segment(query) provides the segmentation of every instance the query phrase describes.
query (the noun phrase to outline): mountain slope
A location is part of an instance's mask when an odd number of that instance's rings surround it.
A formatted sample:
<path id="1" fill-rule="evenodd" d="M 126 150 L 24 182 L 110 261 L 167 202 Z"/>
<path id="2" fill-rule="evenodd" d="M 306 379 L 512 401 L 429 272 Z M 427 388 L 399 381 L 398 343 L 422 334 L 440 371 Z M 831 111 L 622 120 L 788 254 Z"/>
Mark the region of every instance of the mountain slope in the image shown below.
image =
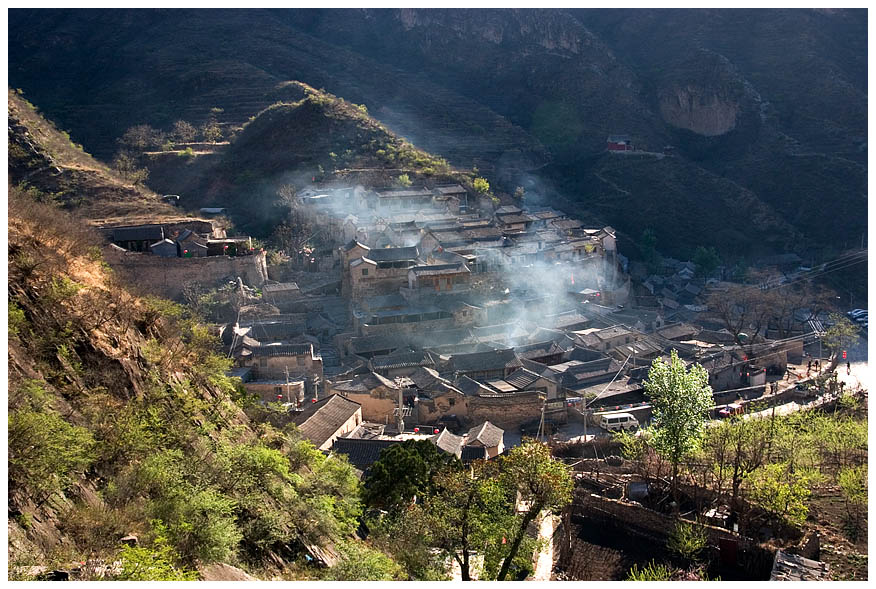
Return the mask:
<path id="1" fill-rule="evenodd" d="M 353 533 L 359 512 L 358 481 L 346 460 L 325 457 L 291 429 L 264 424 L 264 411 L 255 410 L 237 381 L 224 376 L 230 364 L 204 326 L 183 309 L 167 301 L 136 298 L 119 285 L 94 251 L 94 234 L 54 206 L 34 202 L 29 195 L 11 187 L 9 209 L 9 437 L 9 572 L 13 578 L 31 578 L 40 571 L 75 567 L 74 577 L 92 581 L 104 576 L 121 580 L 179 580 L 197 567 L 220 561 L 272 574 L 302 556 L 312 546 L 327 547 Z M 136 535 L 139 551 L 125 550 L 121 538 Z M 305 564 L 296 575 L 313 579 L 319 572 Z"/>
<path id="2" fill-rule="evenodd" d="M 142 122 L 165 128 L 177 117 L 203 121 L 212 106 L 226 109 L 218 115 L 227 130 L 278 100 L 293 103 L 284 83 L 295 79 L 366 106 L 373 116 L 420 147 L 461 166 L 477 165 L 494 184 L 510 192 L 519 184 L 542 202 L 582 202 L 600 186 L 591 180 L 608 134 L 627 133 L 638 147 L 656 152 L 671 144 L 692 186 L 709 176 L 716 202 L 729 202 L 738 186 L 751 197 L 737 203 L 743 215 L 775 214 L 779 237 L 755 244 L 829 257 L 838 235 L 866 232 L 866 98 L 867 12 L 860 10 L 457 10 L 367 9 L 351 10 L 189 11 L 10 11 L 10 82 L 22 87 L 96 153 L 108 158 L 125 127 Z M 664 205 L 692 231 L 691 242 L 711 243 L 712 237 L 680 203 L 703 199 L 680 178 L 662 175 L 668 168 L 652 167 L 624 208 L 645 209 L 657 196 L 645 186 L 673 184 L 688 194 L 682 199 L 667 198 Z M 606 216 L 623 234 L 640 235 L 643 224 L 607 203 Z M 824 195 L 838 195 L 827 212 Z M 729 233 L 716 241 L 731 243 Z M 735 247 L 721 253 L 735 257 Z M 592 212 L 569 210 L 583 217 Z"/>
<path id="3" fill-rule="evenodd" d="M 147 189 L 124 182 L 114 171 L 93 158 L 79 145 L 72 143 L 68 134 L 60 131 L 42 116 L 33 105 L 11 89 L 8 93 L 8 170 L 10 183 L 33 189 L 84 219 L 96 222 L 122 222 L 127 223 L 164 221 L 169 222 L 180 217 L 179 211 L 160 200 L 159 196 Z"/>

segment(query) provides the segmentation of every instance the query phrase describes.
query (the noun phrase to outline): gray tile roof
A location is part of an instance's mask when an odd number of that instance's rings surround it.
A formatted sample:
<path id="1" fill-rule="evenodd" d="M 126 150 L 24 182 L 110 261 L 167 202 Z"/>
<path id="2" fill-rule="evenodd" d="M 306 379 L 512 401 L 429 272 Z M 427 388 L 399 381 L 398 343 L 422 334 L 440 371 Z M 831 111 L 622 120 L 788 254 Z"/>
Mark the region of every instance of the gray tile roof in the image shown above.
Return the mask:
<path id="1" fill-rule="evenodd" d="M 497 447 L 503 441 L 504 431 L 486 420 L 484 423 L 469 430 L 466 442 L 467 446 L 477 443 L 488 448 Z"/>
<path id="2" fill-rule="evenodd" d="M 291 344 L 269 345 L 262 345 L 251 349 L 254 357 L 259 357 L 293 356 L 308 355 L 313 354 L 313 344 Z"/>
<path id="3" fill-rule="evenodd" d="M 442 450 L 459 458 L 461 457 L 462 450 L 464 443 L 464 438 L 451 433 L 447 428 L 437 435 L 430 438 L 430 441 Z"/>
<path id="4" fill-rule="evenodd" d="M 517 359 L 513 349 L 503 349 L 499 350 L 495 350 L 465 354 L 458 354 L 451 356 L 449 364 L 449 370 L 456 372 L 471 372 L 502 369 Z"/>
<path id="5" fill-rule="evenodd" d="M 400 440 L 370 439 L 351 438 L 340 437 L 335 440 L 332 447 L 333 452 L 346 455 L 350 463 L 361 470 L 365 470 L 378 460 L 383 449 L 395 444 L 400 443 Z"/>
<path id="6" fill-rule="evenodd" d="M 360 405 L 339 395 L 332 395 L 311 405 L 292 419 L 303 436 L 310 441 L 318 448 L 334 435 L 343 425 L 361 409 Z"/>
<path id="7" fill-rule="evenodd" d="M 156 242 L 164 239 L 164 235 L 163 226 L 156 224 L 143 225 L 122 227 L 113 228 L 112 237 L 112 241 L 116 242 L 149 240 L 151 242 Z"/>
<path id="8" fill-rule="evenodd" d="M 462 263 L 454 263 L 450 264 L 431 265 L 423 266 L 417 266 L 410 269 L 411 272 L 418 276 L 428 276 L 465 273 L 470 273 L 470 270 Z"/>
<path id="9" fill-rule="evenodd" d="M 419 254 L 419 250 L 415 245 L 408 247 L 371 249 L 367 254 L 367 258 L 375 262 L 399 261 L 412 260 L 416 260 Z"/>

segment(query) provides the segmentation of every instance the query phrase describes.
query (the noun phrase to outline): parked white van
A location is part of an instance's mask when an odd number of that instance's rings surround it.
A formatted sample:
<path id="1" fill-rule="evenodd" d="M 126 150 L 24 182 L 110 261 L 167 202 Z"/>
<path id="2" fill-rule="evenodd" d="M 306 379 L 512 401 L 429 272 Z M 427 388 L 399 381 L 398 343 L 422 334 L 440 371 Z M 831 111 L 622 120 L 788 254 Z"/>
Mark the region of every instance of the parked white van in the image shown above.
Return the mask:
<path id="1" fill-rule="evenodd" d="M 628 413 L 615 413 L 602 415 L 599 422 L 600 427 L 609 431 L 623 430 L 632 431 L 638 428 L 639 424 L 635 417 Z"/>

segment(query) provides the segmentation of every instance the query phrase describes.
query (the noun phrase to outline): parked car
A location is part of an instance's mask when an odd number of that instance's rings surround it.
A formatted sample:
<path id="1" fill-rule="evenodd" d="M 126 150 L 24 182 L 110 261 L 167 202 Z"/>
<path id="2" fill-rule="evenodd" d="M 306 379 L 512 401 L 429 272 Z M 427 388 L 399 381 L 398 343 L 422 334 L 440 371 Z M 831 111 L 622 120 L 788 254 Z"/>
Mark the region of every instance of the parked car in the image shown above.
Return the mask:
<path id="1" fill-rule="evenodd" d="M 639 427 L 639 423 L 633 415 L 628 413 L 613 413 L 611 414 L 606 414 L 601 416 L 599 424 L 603 429 L 610 431 L 616 431 L 620 430 L 633 431 Z"/>
<path id="2" fill-rule="evenodd" d="M 737 403 L 731 403 L 718 411 L 718 416 L 721 418 L 727 418 L 736 415 L 740 415 L 744 413 L 744 405 Z"/>

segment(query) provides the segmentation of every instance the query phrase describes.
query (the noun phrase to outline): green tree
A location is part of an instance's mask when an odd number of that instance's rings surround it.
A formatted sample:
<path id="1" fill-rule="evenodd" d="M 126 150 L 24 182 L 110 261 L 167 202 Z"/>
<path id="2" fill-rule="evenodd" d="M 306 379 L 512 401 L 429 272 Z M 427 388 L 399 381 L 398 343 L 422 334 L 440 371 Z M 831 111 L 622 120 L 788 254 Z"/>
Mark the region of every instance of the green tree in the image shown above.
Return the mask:
<path id="1" fill-rule="evenodd" d="M 368 477 L 364 480 L 363 499 L 366 505 L 386 509 L 399 508 L 411 502 L 414 497 L 423 497 L 429 489 L 433 476 L 454 457 L 440 450 L 428 440 L 408 440 L 385 449 L 381 453 L 380 457 L 370 468 Z"/>
<path id="2" fill-rule="evenodd" d="M 368 518 L 367 523 L 370 532 L 369 538 L 375 546 L 389 553 L 398 564 L 403 567 L 409 579 L 423 581 L 436 581 L 451 580 L 446 565 L 446 560 L 439 551 L 432 550 L 432 536 L 428 531 L 428 523 L 422 506 L 414 504 L 398 510 L 392 511 L 378 518 Z"/>
<path id="3" fill-rule="evenodd" d="M 444 556 L 454 559 L 460 567 L 462 580 L 471 580 L 471 552 L 490 546 L 495 547 L 514 529 L 513 499 L 499 480 L 497 465 L 491 462 L 477 461 L 469 467 L 461 470 L 447 468 L 438 473 L 434 480 L 436 492 L 423 503 L 422 510 L 423 532 L 428 535 L 428 542 Z M 415 515 L 420 506 L 412 506 L 411 510 Z"/>
<path id="4" fill-rule="evenodd" d="M 512 562 L 516 557 L 527 528 L 532 521 L 544 510 L 554 511 L 565 507 L 571 500 L 574 485 L 568 467 L 562 462 L 554 460 L 547 445 L 530 439 L 523 444 L 514 448 L 502 459 L 501 466 L 506 485 L 515 492 L 521 506 L 526 506 L 522 511 L 522 517 L 496 579 L 500 581 L 505 580 Z"/>
<path id="5" fill-rule="evenodd" d="M 646 393 L 652 405 L 654 428 L 653 444 L 655 449 L 672 464 L 672 489 L 673 497 L 678 505 L 677 486 L 678 466 L 683 459 L 695 451 L 699 445 L 708 411 L 712 404 L 712 391 L 708 383 L 708 373 L 701 365 L 693 364 L 688 372 L 674 348 L 668 363 L 659 358 L 654 360 L 644 384 Z"/>
<path id="6" fill-rule="evenodd" d="M 840 470 L 837 479 L 846 507 L 849 526 L 852 531 L 857 532 L 860 527 L 860 523 L 867 510 L 868 498 L 868 468 L 865 464 L 857 467 L 850 467 Z"/>
<path id="7" fill-rule="evenodd" d="M 829 320 L 833 324 L 825 330 L 821 338 L 824 346 L 831 351 L 832 357 L 831 370 L 837 367 L 842 350 L 847 349 L 858 340 L 859 332 L 859 328 L 843 315 L 834 313 L 829 316 Z"/>
<path id="8" fill-rule="evenodd" d="M 525 197 L 525 188 L 521 186 L 517 186 L 514 193 L 514 198 L 517 202 L 522 203 Z"/>
<path id="9" fill-rule="evenodd" d="M 793 525 L 802 525 L 805 521 L 808 514 L 808 507 L 806 503 L 811 494 L 811 488 L 820 478 L 819 473 L 813 469 L 801 468 L 791 468 L 790 463 L 774 463 L 765 466 L 751 473 L 747 478 L 750 498 L 762 508 L 777 518 L 783 519 Z"/>
<path id="10" fill-rule="evenodd" d="M 408 187 L 412 185 L 412 181 L 407 173 L 399 175 L 396 179 L 397 186 L 404 187 Z"/>
<path id="11" fill-rule="evenodd" d="M 697 266 L 696 272 L 701 278 L 709 278 L 721 262 L 720 256 L 715 248 L 711 246 L 707 248 L 703 246 L 698 246 L 695 251 L 692 258 L 693 263 Z"/>
<path id="12" fill-rule="evenodd" d="M 486 178 L 478 177 L 473 180 L 473 187 L 476 192 L 481 195 L 488 195 L 490 192 L 490 185 Z"/>

